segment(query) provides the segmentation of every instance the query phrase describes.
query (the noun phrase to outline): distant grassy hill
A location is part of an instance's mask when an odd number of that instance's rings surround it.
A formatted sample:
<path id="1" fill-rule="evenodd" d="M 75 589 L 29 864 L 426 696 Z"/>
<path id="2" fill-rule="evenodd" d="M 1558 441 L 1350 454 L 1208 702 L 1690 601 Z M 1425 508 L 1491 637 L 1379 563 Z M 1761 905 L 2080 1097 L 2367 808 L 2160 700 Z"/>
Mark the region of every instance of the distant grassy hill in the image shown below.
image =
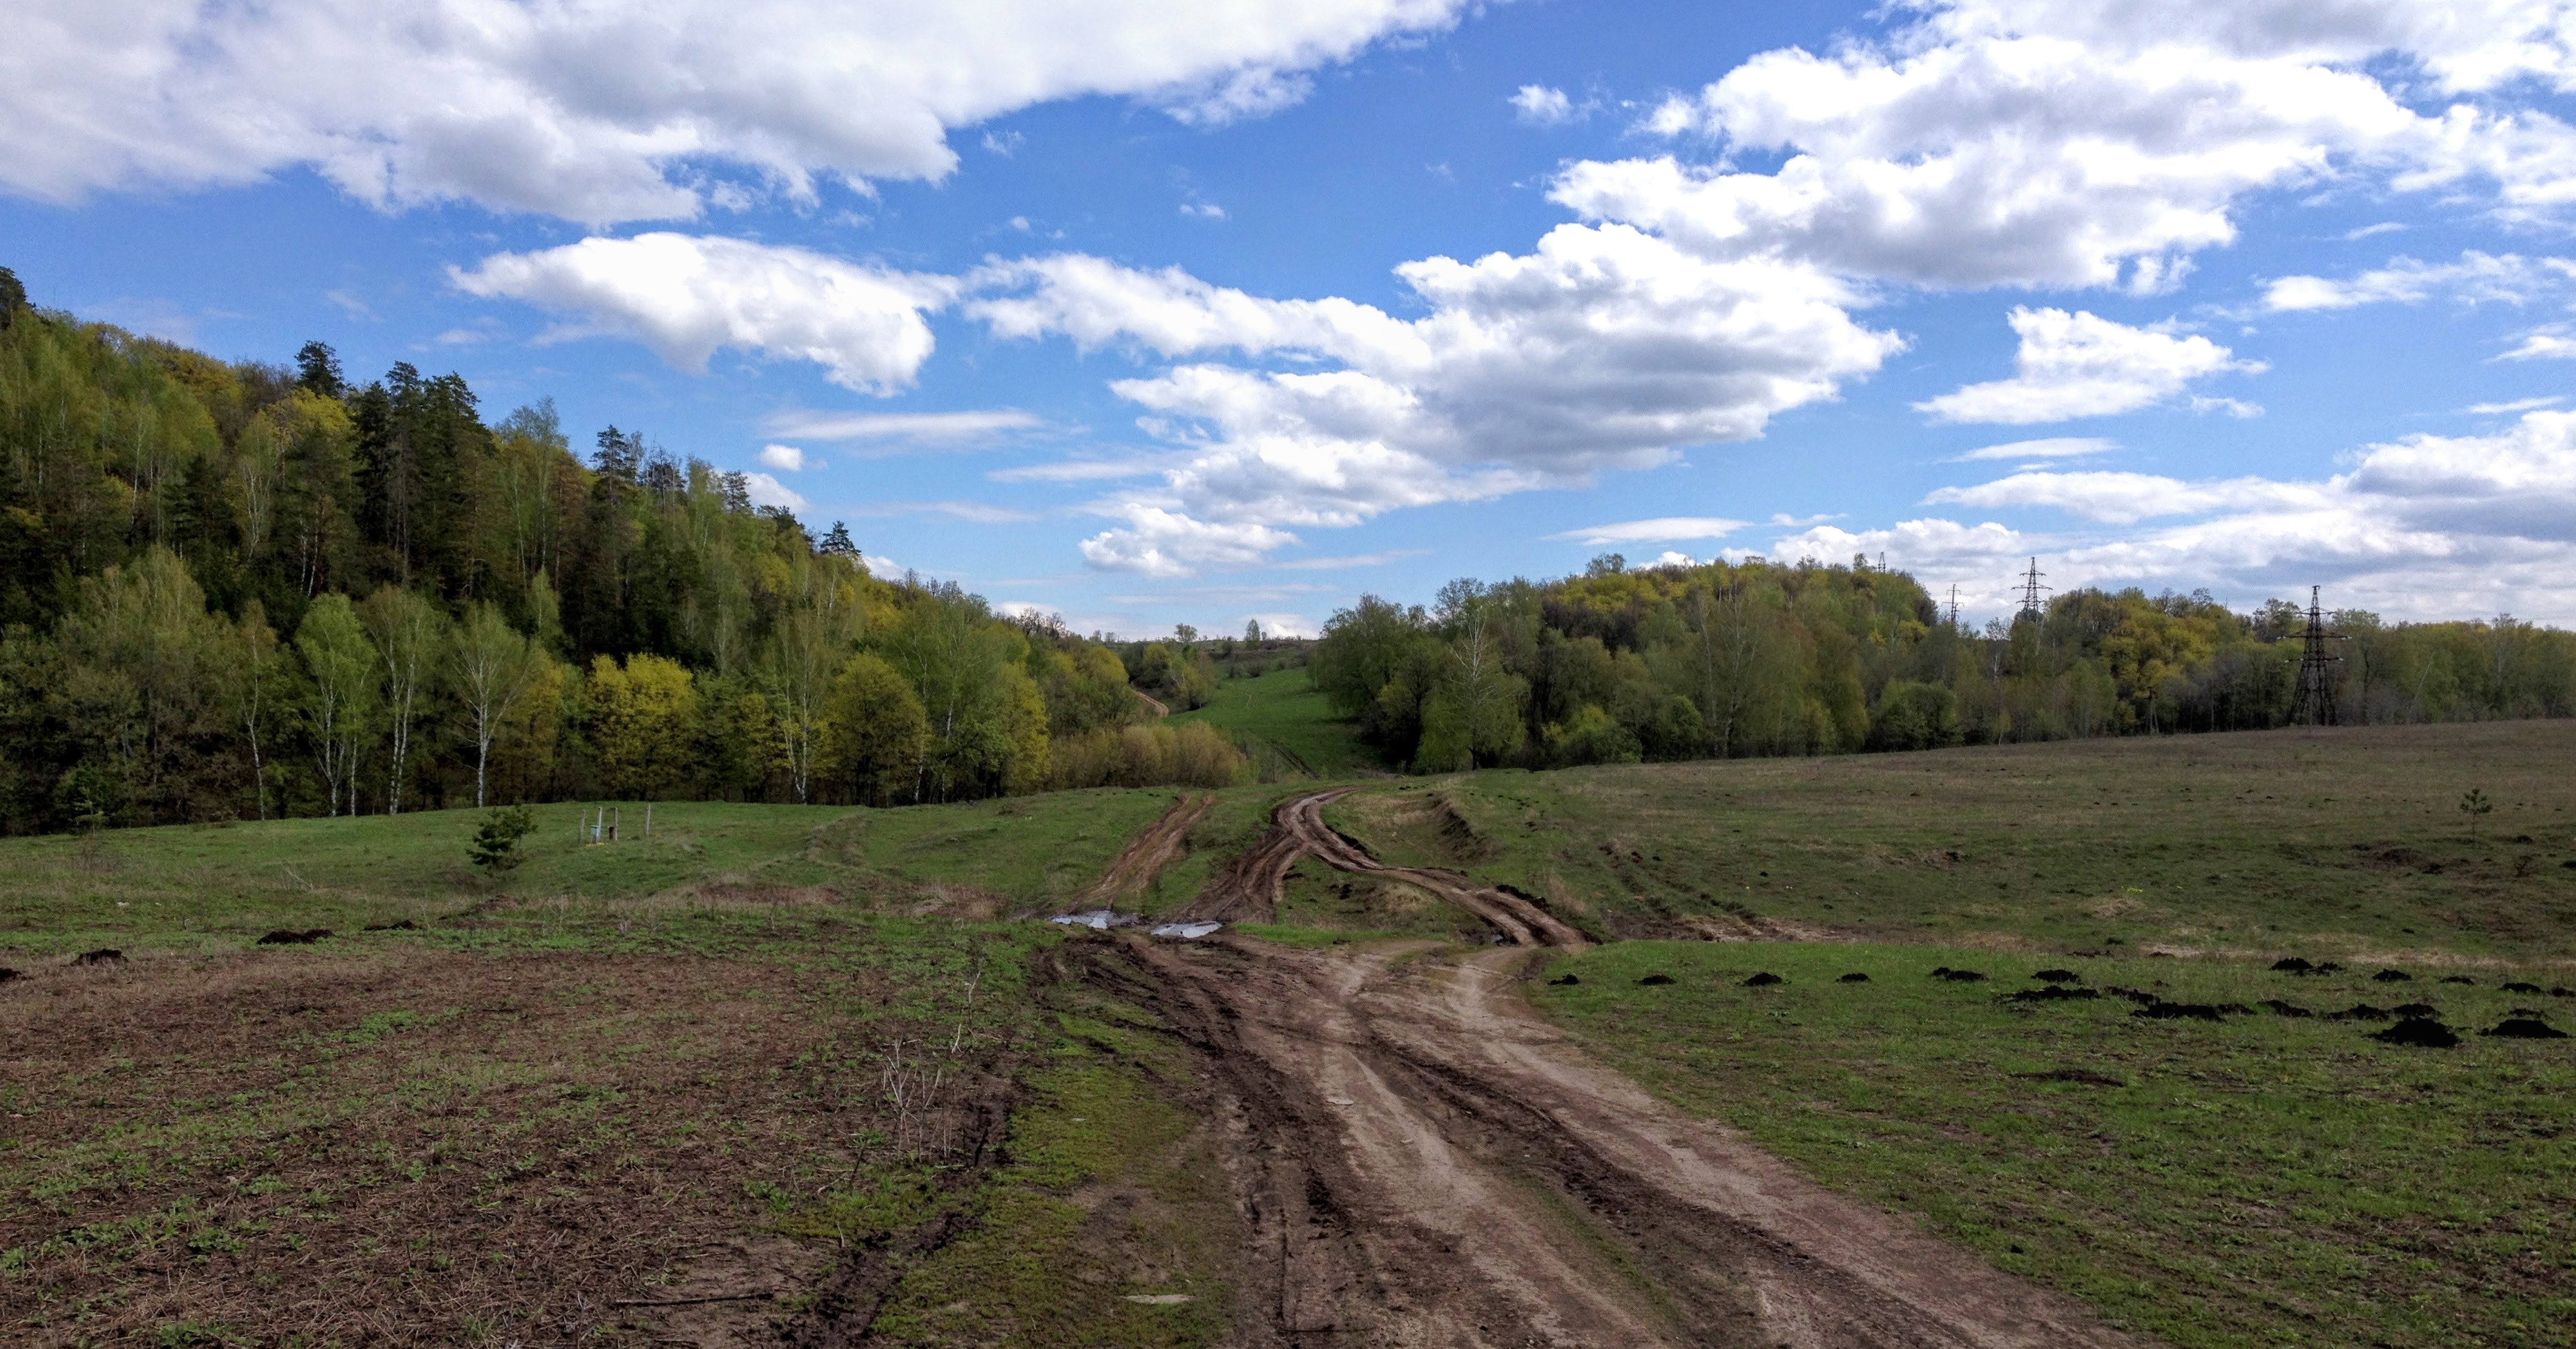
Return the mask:
<path id="1" fill-rule="evenodd" d="M 1202 721 L 1253 740 L 1257 755 L 1263 746 L 1277 756 L 1278 763 L 1264 767 L 1280 768 L 1324 779 L 1381 773 L 1388 770 L 1375 751 L 1359 740 L 1353 722 L 1338 716 L 1302 666 L 1253 676 L 1217 680 L 1213 699 L 1207 706 L 1171 717 L 1173 722 Z"/>

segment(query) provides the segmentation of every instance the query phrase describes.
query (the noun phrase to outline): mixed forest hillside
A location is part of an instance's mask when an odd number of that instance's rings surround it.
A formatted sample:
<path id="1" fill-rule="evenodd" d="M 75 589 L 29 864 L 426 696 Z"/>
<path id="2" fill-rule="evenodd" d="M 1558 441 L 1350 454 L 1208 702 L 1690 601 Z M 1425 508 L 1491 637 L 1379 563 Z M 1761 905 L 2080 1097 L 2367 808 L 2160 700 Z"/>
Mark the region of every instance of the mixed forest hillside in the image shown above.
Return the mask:
<path id="1" fill-rule="evenodd" d="M 2290 717 L 2299 612 L 2278 601 L 2249 616 L 2199 596 L 2077 591 L 1982 631 L 1947 620 L 1915 578 L 1879 567 L 1761 561 L 1631 569 L 1613 555 L 1557 581 L 1451 582 L 1429 609 L 1364 596 L 1312 643 L 1177 629 L 1167 641 L 1115 641 L 1035 614 L 1004 614 L 956 585 L 876 576 L 843 525 L 818 534 L 785 509 L 754 504 L 747 479 L 613 425 L 577 439 L 545 401 L 492 417 L 465 380 L 400 365 L 358 384 L 319 341 L 285 364 L 228 361 L 33 305 L 0 268 L 0 832 L 408 810 L 437 806 L 606 797 L 858 804 L 957 801 L 1065 787 L 1195 785 L 1395 767 L 1421 771 L 1784 754 L 2276 726 Z M 2509 619 L 2401 625 L 2338 612 L 2337 702 L 2347 721 L 2400 722 L 2567 715 L 2576 709 L 2576 636 Z"/>

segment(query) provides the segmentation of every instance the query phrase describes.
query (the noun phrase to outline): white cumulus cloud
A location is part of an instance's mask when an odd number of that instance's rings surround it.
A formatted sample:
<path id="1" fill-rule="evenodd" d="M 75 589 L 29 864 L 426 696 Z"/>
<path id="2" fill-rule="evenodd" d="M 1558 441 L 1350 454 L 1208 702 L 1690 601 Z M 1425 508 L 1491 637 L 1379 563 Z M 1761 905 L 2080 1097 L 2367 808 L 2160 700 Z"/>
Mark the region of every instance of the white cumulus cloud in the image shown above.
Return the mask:
<path id="1" fill-rule="evenodd" d="M 2576 623 L 2576 412 L 2531 411 L 2497 435 L 2451 437 L 2420 435 L 2365 447 L 2347 472 L 2312 481 L 2245 478 L 2196 482 L 2134 474 L 2022 473 L 1988 484 L 1936 492 L 1931 501 L 1988 508 L 2048 505 L 2109 527 L 2169 516 L 2193 517 L 2139 529 L 2027 533 L 1992 521 L 1971 525 L 1934 517 L 1861 532 L 1821 526 L 1777 541 L 1775 554 L 1833 559 L 1879 550 L 1937 587 L 1962 582 L 1963 602 L 1996 612 L 2011 573 L 2033 552 L 2057 587 L 2093 584 L 2210 589 L 2240 605 L 2324 583 L 2332 605 L 2373 608 L 2396 617 L 2447 617 L 2509 609 L 2542 622 Z"/>
<path id="2" fill-rule="evenodd" d="M 1260 114 L 1303 96 L 1302 71 L 1349 58 L 1382 37 L 1439 29 L 1454 21 L 1463 0 L 999 0 L 817 5 L 794 0 L 629 0 L 615 5 L 494 0 L 303 0 L 290 4 L 208 4 L 193 0 L 25 0 L 12 6 L 0 57 L 0 187 L 61 202 L 103 189 L 229 185 L 308 165 L 360 199 L 385 207 L 457 199 L 591 223 L 692 217 L 743 183 L 707 181 L 710 166 L 762 188 L 809 196 L 815 177 L 940 179 L 957 163 L 947 132 L 1039 103 L 1085 95 L 1136 96 L 1196 123 Z"/>
<path id="3" fill-rule="evenodd" d="M 2221 372 L 2258 373 L 2266 367 L 2260 362 L 2235 360 L 2230 350 L 2207 339 L 2115 323 L 2087 312 L 2017 306 L 2008 318 L 2019 339 L 2015 378 L 1969 385 L 1915 406 L 1946 422 L 2028 424 L 2124 413 L 2155 405 L 2181 392 L 2193 380 Z"/>
<path id="4" fill-rule="evenodd" d="M 933 337 L 922 311 L 947 305 L 955 293 L 954 281 L 858 264 L 791 247 L 657 231 L 626 239 L 594 238 L 552 249 L 489 256 L 472 269 L 450 269 L 453 284 L 478 297 L 519 299 L 564 316 L 552 339 L 611 334 L 644 342 L 675 367 L 699 372 L 718 348 L 731 347 L 823 365 L 833 382 L 859 392 L 887 394 L 909 384 L 933 349 Z"/>
<path id="5" fill-rule="evenodd" d="M 1846 274 L 1944 287 L 2118 285 L 2145 293 L 2173 286 L 2198 252 L 2234 241 L 2238 205 L 2248 194 L 2364 175 L 2401 192 L 2481 186 L 2504 214 L 2545 215 L 2576 201 L 2576 133 L 2541 109 L 2500 107 L 2497 94 L 2518 74 L 2567 79 L 2571 26 L 2565 4 L 2251 3 L 2191 7 L 2191 14 L 2135 1 L 1982 0 L 1894 8 L 1920 21 L 1821 55 L 1795 48 L 1760 53 L 1693 95 L 1670 99 L 1645 120 L 1649 132 L 1722 144 L 1714 163 L 1667 156 L 1572 164 L 1553 187 L 1556 199 L 1588 217 L 1639 223 L 1713 257 L 1788 254 Z M 2367 66 L 2387 56 L 2418 59 L 2442 74 L 2434 93 L 2483 97 L 2419 112 Z M 1768 173 L 1733 166 L 1742 152 L 1784 156 Z"/>
<path id="6" fill-rule="evenodd" d="M 807 510 L 809 504 L 804 497 L 787 487 L 771 474 L 758 472 L 744 474 L 747 495 L 754 505 L 783 508 L 793 511 Z"/>
<path id="7" fill-rule="evenodd" d="M 1509 101 L 1522 121 L 1540 125 L 1556 125 L 1572 120 L 1576 114 L 1575 106 L 1569 96 L 1562 90 L 1547 86 L 1532 84 L 1521 86 Z"/>
<path id="8" fill-rule="evenodd" d="M 783 471 L 794 472 L 802 471 L 807 465 L 807 456 L 801 448 L 782 444 L 773 443 L 764 446 L 758 457 L 763 464 Z"/>
<path id="9" fill-rule="evenodd" d="M 1832 396 L 1841 380 L 1873 371 L 1902 342 L 1853 320 L 1851 292 L 1820 271 L 1767 259 L 1710 262 L 1629 226 L 1562 226 L 1529 254 L 1425 259 L 1396 269 L 1428 312 L 1410 320 L 1344 299 L 1272 300 L 1209 284 L 1175 269 L 1148 273 L 1079 254 L 994 265 L 973 280 L 983 294 L 966 308 L 1004 338 L 1065 334 L 1085 348 L 1119 346 L 1173 360 L 1230 353 L 1245 363 L 1196 360 L 1111 386 L 1148 411 L 1147 426 L 1195 451 L 1165 474 L 1163 488 L 1121 498 L 1130 523 L 1084 545 L 1094 564 L 1159 571 L 1240 560 L 1289 541 L 1288 528 L 1347 526 L 1397 507 L 1472 499 L 1665 462 L 1679 445 L 1757 436 L 1773 414 Z M 1288 370 L 1250 364 L 1264 357 L 1289 362 Z M 1182 530 L 1182 521 L 1234 532 Z"/>

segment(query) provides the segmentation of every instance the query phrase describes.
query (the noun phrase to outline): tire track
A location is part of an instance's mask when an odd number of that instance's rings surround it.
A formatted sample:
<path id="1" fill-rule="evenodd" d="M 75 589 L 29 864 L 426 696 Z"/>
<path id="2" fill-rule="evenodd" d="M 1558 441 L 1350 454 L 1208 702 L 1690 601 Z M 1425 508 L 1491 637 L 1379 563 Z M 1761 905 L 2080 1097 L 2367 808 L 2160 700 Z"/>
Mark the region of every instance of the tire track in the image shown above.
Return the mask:
<path id="1" fill-rule="evenodd" d="M 1260 1291 L 1238 1307 L 1237 1339 L 1257 1345 L 1522 1346 L 1720 1346 L 1732 1349 L 2041 1349 L 2140 1346 L 2076 1302 L 2006 1273 L 1871 1206 L 1818 1187 L 1729 1130 L 1687 1117 L 1589 1058 L 1530 1010 L 1519 988 L 1535 946 L 1583 946 L 1584 936 L 1529 900 L 1442 869 L 1387 866 L 1323 823 L 1320 810 L 1349 787 L 1283 801 L 1270 831 L 1192 903 L 1193 917 L 1275 911 L 1288 868 L 1309 854 L 1342 871 L 1401 879 L 1481 915 L 1513 946 L 1451 959 L 1432 946 L 1303 952 L 1231 938 L 1184 944 L 1105 936 L 1082 941 L 1092 975 L 1154 1010 L 1191 1045 L 1243 1124 L 1231 1164 L 1255 1238 L 1248 1254 Z"/>

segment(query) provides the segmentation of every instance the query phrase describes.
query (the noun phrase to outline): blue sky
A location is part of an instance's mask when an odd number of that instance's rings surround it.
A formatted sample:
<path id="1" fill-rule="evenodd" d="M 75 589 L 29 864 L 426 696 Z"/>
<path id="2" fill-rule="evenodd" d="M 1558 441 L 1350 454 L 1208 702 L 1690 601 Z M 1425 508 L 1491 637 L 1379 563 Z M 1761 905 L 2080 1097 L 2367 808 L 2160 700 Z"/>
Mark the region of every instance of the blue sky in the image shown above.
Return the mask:
<path id="1" fill-rule="evenodd" d="M 1428 0 L 993 0 L 844 11 L 768 0 L 638 0 L 607 15 L 486 0 L 322 1 L 283 15 L 159 0 L 39 0 L 0 63 L 0 254 L 40 301 L 238 357 L 278 361 L 320 336 L 362 377 L 399 360 L 468 377 L 493 415 L 550 396 L 579 441 L 609 422 L 764 481 L 818 529 L 843 518 L 871 557 L 1116 632 L 1265 625 L 1307 632 L 1363 591 L 1421 600 L 1449 576 L 1561 575 L 1593 556 L 1884 556 L 1984 616 L 2033 554 L 2054 583 L 2203 588 L 2244 607 L 2322 583 L 2329 601 L 2415 618 L 2498 613 L 2576 624 L 2576 242 L 2576 17 L 2560 2 L 2151 5 L 2012 0 L 1892 9 Z"/>

